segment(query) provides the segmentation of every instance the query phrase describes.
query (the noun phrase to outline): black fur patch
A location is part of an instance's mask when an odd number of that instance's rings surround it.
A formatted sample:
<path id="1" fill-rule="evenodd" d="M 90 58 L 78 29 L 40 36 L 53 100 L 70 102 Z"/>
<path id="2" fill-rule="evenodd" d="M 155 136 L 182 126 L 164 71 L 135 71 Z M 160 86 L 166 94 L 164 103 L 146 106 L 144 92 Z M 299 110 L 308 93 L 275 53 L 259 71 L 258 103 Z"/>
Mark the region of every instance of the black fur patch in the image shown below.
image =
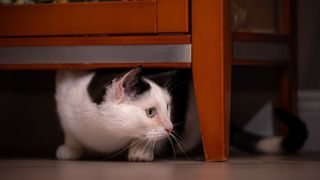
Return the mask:
<path id="1" fill-rule="evenodd" d="M 129 71 L 124 72 L 123 70 L 112 70 L 111 74 L 110 71 L 106 70 L 99 70 L 97 71 L 96 71 L 87 88 L 87 91 L 92 101 L 98 105 L 102 103 L 106 94 L 107 91 L 107 87 L 111 85 L 113 80 L 122 78 Z M 125 90 L 125 94 L 134 99 L 136 99 L 141 95 L 150 90 L 150 85 L 142 79 L 142 69 L 138 68 L 137 68 L 130 71 L 129 70 L 130 73 L 123 83 L 123 86 Z"/>
<path id="2" fill-rule="evenodd" d="M 111 74 L 111 73 L 105 70 L 98 70 L 100 71 L 96 71 L 87 88 L 88 93 L 92 101 L 93 102 L 99 105 L 100 104 L 103 102 L 104 98 L 105 94 L 106 96 L 107 87 L 111 85 L 113 80 L 119 76 L 119 74 L 115 73 L 116 74 Z"/>
<path id="3" fill-rule="evenodd" d="M 283 150 L 287 153 L 293 153 L 299 150 L 303 146 L 305 142 L 308 137 L 308 133 L 307 128 L 303 121 L 298 117 L 292 114 L 286 110 L 282 108 L 278 108 L 274 110 L 277 117 L 278 117 L 280 121 L 287 125 L 288 129 L 288 133 L 283 140 L 281 145 L 282 145 Z"/>
<path id="4" fill-rule="evenodd" d="M 135 99 L 139 97 L 141 95 L 150 90 L 151 87 L 149 83 L 143 80 L 142 75 L 142 67 L 138 67 L 130 71 L 126 78 L 124 79 L 123 86 L 125 90 L 126 95 L 127 95 Z"/>
<path id="5" fill-rule="evenodd" d="M 304 144 L 308 136 L 308 132 L 306 126 L 300 118 L 296 116 L 282 108 L 275 108 L 275 116 L 283 123 L 288 127 L 288 133 L 284 137 L 283 141 L 281 142 L 281 146 L 283 153 L 293 153 L 299 150 Z M 259 141 L 266 138 L 246 131 L 241 128 L 237 127 L 231 122 L 230 125 L 230 141 L 232 145 L 241 150 L 252 153 L 260 153 L 256 147 Z"/>
<path id="6" fill-rule="evenodd" d="M 133 86 L 125 88 L 126 89 L 125 93 L 132 97 L 137 98 L 151 89 L 151 86 L 146 82 L 141 79 L 142 80 L 140 80 Z"/>

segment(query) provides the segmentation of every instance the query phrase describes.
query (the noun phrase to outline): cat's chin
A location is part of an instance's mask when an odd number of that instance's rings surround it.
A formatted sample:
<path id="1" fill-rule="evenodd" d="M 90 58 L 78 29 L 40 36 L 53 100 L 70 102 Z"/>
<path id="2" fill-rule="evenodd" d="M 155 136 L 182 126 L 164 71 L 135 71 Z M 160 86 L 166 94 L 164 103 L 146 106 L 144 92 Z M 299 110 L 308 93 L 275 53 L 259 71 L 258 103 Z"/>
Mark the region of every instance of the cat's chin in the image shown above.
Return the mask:
<path id="1" fill-rule="evenodd" d="M 143 138 L 140 139 L 147 139 L 149 141 L 160 141 L 164 139 L 168 139 L 171 135 L 171 133 L 167 133 L 166 131 L 161 129 L 162 130 L 158 130 L 159 129 L 155 130 L 152 130 L 146 133 Z"/>
<path id="2" fill-rule="evenodd" d="M 148 142 L 149 141 L 150 143 L 154 142 L 158 142 L 156 143 L 164 141 L 167 139 L 169 139 L 170 136 L 168 135 L 161 135 L 163 136 L 151 137 L 146 138 Z"/>

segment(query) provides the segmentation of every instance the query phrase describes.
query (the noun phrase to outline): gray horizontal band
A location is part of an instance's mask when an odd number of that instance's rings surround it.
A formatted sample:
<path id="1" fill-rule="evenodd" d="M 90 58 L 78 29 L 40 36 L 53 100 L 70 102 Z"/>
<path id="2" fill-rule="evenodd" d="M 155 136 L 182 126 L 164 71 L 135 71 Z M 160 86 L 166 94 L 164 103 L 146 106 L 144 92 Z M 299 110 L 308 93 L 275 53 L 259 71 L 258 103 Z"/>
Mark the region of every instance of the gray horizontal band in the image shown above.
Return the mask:
<path id="1" fill-rule="evenodd" d="M 181 44 L 179 45 L 119 45 L 97 46 L 62 46 L 28 47 L 0 47 L 0 64 L 64 64 L 83 63 L 87 64 L 100 63 L 154 63 L 177 62 L 191 62 L 191 44 Z"/>
<path id="2" fill-rule="evenodd" d="M 233 58 L 238 59 L 244 59 L 265 60 L 281 60 L 281 59 L 285 60 L 289 58 L 289 52 L 288 45 L 285 43 L 268 43 L 248 42 L 234 42 L 233 45 Z"/>

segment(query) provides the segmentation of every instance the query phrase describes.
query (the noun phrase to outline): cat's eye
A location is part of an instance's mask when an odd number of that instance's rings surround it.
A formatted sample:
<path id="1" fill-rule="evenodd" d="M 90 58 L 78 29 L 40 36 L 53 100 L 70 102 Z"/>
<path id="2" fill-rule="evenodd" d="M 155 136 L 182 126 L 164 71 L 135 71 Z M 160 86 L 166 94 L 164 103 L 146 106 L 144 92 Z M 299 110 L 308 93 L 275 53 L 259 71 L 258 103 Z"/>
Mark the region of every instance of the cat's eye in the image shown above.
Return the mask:
<path id="1" fill-rule="evenodd" d="M 152 118 L 155 116 L 156 111 L 157 110 L 153 107 L 146 109 L 146 113 L 147 117 Z"/>

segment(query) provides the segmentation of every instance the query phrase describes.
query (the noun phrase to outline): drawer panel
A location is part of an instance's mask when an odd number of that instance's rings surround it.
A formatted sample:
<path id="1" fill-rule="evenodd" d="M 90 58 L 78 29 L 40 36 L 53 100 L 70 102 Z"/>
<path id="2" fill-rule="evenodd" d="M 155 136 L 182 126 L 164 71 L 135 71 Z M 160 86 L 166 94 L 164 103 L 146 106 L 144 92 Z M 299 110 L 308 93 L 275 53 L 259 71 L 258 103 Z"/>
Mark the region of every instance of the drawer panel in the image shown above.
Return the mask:
<path id="1" fill-rule="evenodd" d="M 181 33 L 185 33 L 189 32 L 189 7 L 188 0 L 157 0 L 158 18 L 158 32 L 163 33 L 174 33 L 176 32 Z"/>
<path id="2" fill-rule="evenodd" d="M 41 36 L 64 35 L 75 35 L 120 34 L 157 33 L 157 5 L 155 0 L 150 0 L 146 1 L 119 1 L 109 2 L 87 3 L 46 4 L 26 5 L 0 5 L 0 36 Z"/>

